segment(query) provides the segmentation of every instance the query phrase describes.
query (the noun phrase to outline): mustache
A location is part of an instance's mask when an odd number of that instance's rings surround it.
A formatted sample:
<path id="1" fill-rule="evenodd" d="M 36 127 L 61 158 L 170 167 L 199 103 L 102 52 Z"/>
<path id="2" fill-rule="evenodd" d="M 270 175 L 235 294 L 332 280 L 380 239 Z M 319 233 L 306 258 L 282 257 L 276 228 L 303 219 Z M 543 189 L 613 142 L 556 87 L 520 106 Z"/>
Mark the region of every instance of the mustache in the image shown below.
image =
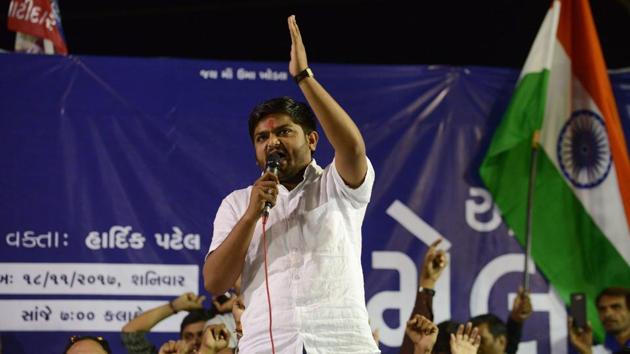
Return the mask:
<path id="1" fill-rule="evenodd" d="M 268 159 L 270 155 L 275 154 L 281 157 L 281 158 L 285 158 L 287 155 L 287 151 L 283 148 L 275 148 L 271 149 L 270 148 L 267 152 L 266 150 L 266 159 Z"/>

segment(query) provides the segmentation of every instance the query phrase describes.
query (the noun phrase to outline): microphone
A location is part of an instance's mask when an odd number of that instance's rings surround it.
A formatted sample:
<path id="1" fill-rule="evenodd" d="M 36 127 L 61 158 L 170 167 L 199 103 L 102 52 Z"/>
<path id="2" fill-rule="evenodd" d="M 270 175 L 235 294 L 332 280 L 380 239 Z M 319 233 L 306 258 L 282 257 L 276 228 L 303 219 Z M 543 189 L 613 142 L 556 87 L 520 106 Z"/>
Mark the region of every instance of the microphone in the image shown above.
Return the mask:
<path id="1" fill-rule="evenodd" d="M 273 174 L 277 176 L 281 158 L 281 155 L 277 152 L 271 152 L 267 157 L 267 161 L 265 171 Z M 269 202 L 265 202 L 264 208 L 262 213 L 265 218 L 268 217 L 270 209 L 272 208 L 272 204 Z"/>

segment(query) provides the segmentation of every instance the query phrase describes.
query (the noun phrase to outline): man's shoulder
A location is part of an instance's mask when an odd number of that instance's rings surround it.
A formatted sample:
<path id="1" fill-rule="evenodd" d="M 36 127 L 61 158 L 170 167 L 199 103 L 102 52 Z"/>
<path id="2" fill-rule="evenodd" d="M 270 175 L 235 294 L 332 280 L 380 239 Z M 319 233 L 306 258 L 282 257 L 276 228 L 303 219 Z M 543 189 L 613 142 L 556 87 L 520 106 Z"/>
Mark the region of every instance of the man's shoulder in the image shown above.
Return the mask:
<path id="1" fill-rule="evenodd" d="M 354 194 L 366 196 L 369 198 L 371 192 L 375 177 L 374 169 L 370 160 L 367 156 L 365 156 L 367 167 L 364 178 L 360 185 L 357 187 L 351 187 L 347 185 L 336 168 L 335 159 L 322 170 L 321 175 L 325 175 L 329 177 L 328 179 L 340 187 L 344 190 L 347 190 L 350 194 Z"/>
<path id="2" fill-rule="evenodd" d="M 250 193 L 251 193 L 252 185 L 251 185 L 244 188 L 234 190 L 224 197 L 224 201 L 237 201 L 248 200 Z"/>

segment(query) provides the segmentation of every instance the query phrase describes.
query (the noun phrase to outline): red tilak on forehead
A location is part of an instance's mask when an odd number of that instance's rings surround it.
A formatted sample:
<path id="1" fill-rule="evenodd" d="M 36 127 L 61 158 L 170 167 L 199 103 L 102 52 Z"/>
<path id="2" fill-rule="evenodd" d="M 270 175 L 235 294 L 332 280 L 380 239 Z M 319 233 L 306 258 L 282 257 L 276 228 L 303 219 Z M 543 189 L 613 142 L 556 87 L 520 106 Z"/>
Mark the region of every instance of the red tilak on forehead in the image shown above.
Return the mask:
<path id="1" fill-rule="evenodd" d="M 262 122 L 263 128 L 265 128 L 267 130 L 272 130 L 277 126 L 277 122 L 275 118 L 271 117 L 266 119 Z"/>

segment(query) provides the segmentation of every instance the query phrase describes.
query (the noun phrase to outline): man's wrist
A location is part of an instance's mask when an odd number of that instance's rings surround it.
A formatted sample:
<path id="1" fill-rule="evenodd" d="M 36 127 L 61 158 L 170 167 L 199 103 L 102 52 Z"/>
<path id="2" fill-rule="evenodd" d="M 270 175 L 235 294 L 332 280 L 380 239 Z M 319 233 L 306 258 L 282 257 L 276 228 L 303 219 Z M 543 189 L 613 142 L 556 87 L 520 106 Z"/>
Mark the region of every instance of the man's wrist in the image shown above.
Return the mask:
<path id="1" fill-rule="evenodd" d="M 420 287 L 425 288 L 431 289 L 435 289 L 436 280 L 426 277 L 421 277 L 419 283 Z"/>
<path id="2" fill-rule="evenodd" d="M 298 84 L 303 80 L 308 77 L 314 77 L 314 74 L 312 70 L 308 67 L 306 68 L 297 74 L 293 77 L 294 81 Z"/>
<path id="3" fill-rule="evenodd" d="M 417 344 L 414 343 L 414 354 L 430 354 L 432 351 L 432 347 L 424 347 L 423 345 Z"/>
<path id="4" fill-rule="evenodd" d="M 418 292 L 424 292 L 432 296 L 436 295 L 435 294 L 435 290 L 431 288 L 420 286 L 418 290 Z"/>
<path id="5" fill-rule="evenodd" d="M 175 308 L 174 304 L 174 300 L 171 300 L 168 305 L 169 305 L 170 309 L 172 310 L 173 314 L 175 314 L 179 311 Z"/>

